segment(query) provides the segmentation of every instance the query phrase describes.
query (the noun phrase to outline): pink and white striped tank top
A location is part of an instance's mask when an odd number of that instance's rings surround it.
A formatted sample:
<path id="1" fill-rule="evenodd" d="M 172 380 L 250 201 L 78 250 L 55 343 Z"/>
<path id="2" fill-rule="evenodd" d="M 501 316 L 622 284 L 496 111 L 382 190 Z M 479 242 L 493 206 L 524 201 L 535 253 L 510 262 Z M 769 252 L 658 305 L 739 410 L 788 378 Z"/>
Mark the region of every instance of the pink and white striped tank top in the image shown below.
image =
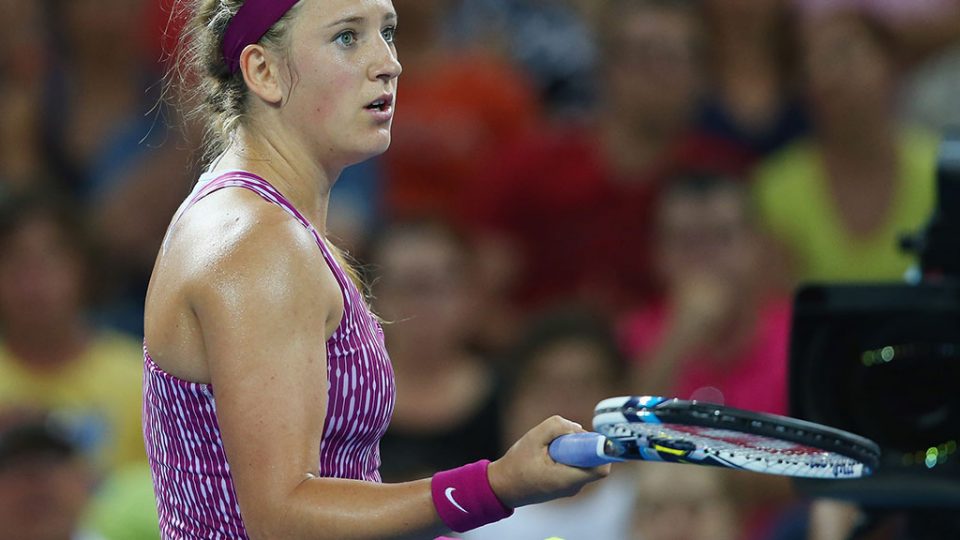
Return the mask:
<path id="1" fill-rule="evenodd" d="M 188 382 L 169 375 L 154 363 L 144 346 L 143 412 L 144 436 L 155 488 L 161 532 L 164 539 L 247 539 L 217 420 L 215 396 L 216 390 L 212 385 Z M 379 482 L 379 441 L 387 429 L 395 401 L 393 372 L 385 347 L 382 329 L 370 312 L 361 294 L 337 263 L 319 233 L 284 197 L 265 180 L 247 172 L 231 172 L 212 179 L 203 177 L 182 212 L 207 195 L 220 189 L 234 187 L 252 190 L 267 201 L 280 206 L 312 233 L 343 294 L 344 308 L 342 321 L 327 343 L 328 404 L 318 461 L 320 476 Z"/>

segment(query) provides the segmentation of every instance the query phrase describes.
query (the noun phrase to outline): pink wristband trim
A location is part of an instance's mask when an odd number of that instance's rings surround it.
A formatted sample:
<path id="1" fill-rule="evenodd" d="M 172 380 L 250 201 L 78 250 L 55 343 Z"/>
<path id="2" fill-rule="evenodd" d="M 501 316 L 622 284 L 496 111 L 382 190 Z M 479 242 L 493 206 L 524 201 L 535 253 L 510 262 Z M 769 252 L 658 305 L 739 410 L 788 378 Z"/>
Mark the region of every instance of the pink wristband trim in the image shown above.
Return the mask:
<path id="1" fill-rule="evenodd" d="M 502 503 L 493 491 L 489 483 L 487 471 L 490 461 L 483 460 L 454 469 L 437 473 L 431 480 L 431 491 L 435 507 L 442 521 L 454 532 L 465 532 L 508 517 L 513 514 L 513 510 Z"/>

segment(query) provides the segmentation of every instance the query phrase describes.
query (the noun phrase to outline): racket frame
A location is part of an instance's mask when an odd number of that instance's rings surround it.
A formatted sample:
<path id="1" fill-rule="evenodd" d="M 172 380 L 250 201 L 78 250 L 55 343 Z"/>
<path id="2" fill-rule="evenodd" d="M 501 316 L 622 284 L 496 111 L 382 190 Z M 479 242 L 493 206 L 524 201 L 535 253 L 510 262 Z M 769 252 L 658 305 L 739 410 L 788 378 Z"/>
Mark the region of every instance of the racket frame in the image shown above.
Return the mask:
<path id="1" fill-rule="evenodd" d="M 880 448 L 870 440 L 841 430 L 802 420 L 777 415 L 747 411 L 709 403 L 651 396 L 628 396 L 603 400 L 596 406 L 593 424 L 595 430 L 614 440 L 619 448 L 617 458 L 657 460 L 665 449 L 669 453 L 669 448 L 655 451 L 639 446 L 634 436 L 622 437 L 612 433 L 617 426 L 623 427 L 636 424 L 689 426 L 730 431 L 780 440 L 837 454 L 863 464 L 863 470 L 837 470 L 833 473 L 836 478 L 867 476 L 878 467 L 880 460 Z"/>

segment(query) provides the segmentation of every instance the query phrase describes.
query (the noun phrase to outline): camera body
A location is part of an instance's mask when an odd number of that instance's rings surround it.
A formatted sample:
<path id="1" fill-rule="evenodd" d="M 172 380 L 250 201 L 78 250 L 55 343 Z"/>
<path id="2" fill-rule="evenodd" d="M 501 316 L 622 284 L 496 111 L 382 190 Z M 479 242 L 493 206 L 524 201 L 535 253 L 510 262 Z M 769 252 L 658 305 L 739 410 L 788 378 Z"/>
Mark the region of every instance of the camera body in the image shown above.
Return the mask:
<path id="1" fill-rule="evenodd" d="M 845 499 L 870 507 L 921 508 L 960 507 L 960 301 L 960 137 L 947 137 L 940 148 L 937 178 L 937 208 L 924 230 L 902 242 L 902 247 L 917 254 L 920 265 L 912 284 L 806 285 L 795 295 L 790 354 L 790 415 L 847 430 L 874 440 L 883 450 L 881 466 L 872 477 L 844 482 L 797 480 L 798 490 L 811 496 Z"/>
<path id="2" fill-rule="evenodd" d="M 882 448 L 881 465 L 873 477 L 847 481 L 798 481 L 798 488 L 809 495 L 852 500 L 867 506 L 924 507 L 960 506 L 960 321 L 960 284 L 895 285 L 807 286 L 796 294 L 790 353 L 790 415 L 857 433 L 874 441 Z"/>

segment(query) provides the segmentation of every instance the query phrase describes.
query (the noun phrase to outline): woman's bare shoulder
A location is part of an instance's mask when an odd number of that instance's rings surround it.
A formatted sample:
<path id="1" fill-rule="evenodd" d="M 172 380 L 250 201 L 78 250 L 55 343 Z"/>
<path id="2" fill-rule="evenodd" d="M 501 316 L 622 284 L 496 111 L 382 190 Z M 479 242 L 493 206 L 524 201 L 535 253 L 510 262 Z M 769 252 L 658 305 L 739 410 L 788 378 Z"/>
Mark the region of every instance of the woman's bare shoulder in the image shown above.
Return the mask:
<path id="1" fill-rule="evenodd" d="M 156 273 L 161 274 L 168 270 L 186 288 L 202 288 L 229 277 L 258 276 L 280 273 L 276 278 L 301 278 L 316 272 L 316 262 L 324 262 L 312 233 L 280 207 L 263 199 L 251 191 L 242 189 L 224 189 L 213 193 L 196 202 L 171 226 L 159 257 Z"/>
<path id="2" fill-rule="evenodd" d="M 263 199 L 258 195 L 246 189 L 224 189 L 213 193 L 196 202 L 171 225 L 160 258 L 169 258 L 175 264 L 183 264 L 194 270 L 202 270 L 211 266 L 241 262 L 244 257 L 254 256 L 258 253 L 274 251 L 285 253 L 289 257 L 294 257 L 301 252 L 309 253 L 315 249 L 315 243 L 308 231 L 280 207 Z"/>
<path id="3" fill-rule="evenodd" d="M 230 189 L 214 192 L 195 204 L 172 225 L 156 264 L 147 297 L 146 316 L 148 339 L 153 350 L 155 341 L 167 342 L 198 341 L 200 335 L 168 336 L 170 326 L 184 320 L 195 321 L 193 334 L 206 333 L 225 324 L 256 325 L 258 313 L 303 313 L 322 327 L 335 328 L 342 311 L 342 297 L 336 280 L 326 263 L 311 232 L 281 208 L 246 190 Z"/>

